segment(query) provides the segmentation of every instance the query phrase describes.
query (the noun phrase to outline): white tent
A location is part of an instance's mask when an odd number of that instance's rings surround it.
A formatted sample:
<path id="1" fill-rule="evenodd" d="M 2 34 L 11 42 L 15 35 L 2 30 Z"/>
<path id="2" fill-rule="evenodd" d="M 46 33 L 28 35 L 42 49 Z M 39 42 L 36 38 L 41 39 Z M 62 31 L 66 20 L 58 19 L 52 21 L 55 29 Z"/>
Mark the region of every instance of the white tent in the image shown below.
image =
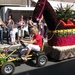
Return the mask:
<path id="1" fill-rule="evenodd" d="M 12 14 L 10 15 L 14 15 L 15 19 L 20 18 L 18 17 L 22 14 L 21 13 L 18 12 L 23 11 L 22 13 L 23 14 L 26 16 L 29 14 L 33 14 L 32 13 L 35 7 L 21 7 L 23 6 L 19 7 L 10 7 L 6 6 L 4 7 L 3 8 L 3 19 L 4 21 L 8 18 L 9 12 L 9 11 L 13 11 L 9 13 Z M 26 12 L 26 13 L 25 14 L 25 12 Z M 5 14 L 6 14 L 6 15 L 5 16 Z M 16 16 L 16 17 L 15 18 L 15 16 Z"/>
<path id="2" fill-rule="evenodd" d="M 17 10 L 22 10 L 29 11 L 33 11 L 35 7 L 5 7 L 5 9 Z"/>

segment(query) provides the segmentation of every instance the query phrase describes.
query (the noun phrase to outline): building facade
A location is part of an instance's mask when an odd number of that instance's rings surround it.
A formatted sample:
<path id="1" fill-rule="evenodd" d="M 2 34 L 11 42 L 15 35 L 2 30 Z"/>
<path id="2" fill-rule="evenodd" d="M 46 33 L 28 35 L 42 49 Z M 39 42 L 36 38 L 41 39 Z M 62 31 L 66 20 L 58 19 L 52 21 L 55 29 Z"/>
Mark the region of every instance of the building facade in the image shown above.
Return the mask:
<path id="1" fill-rule="evenodd" d="M 0 18 L 5 21 L 6 18 L 7 20 L 8 15 L 12 15 L 14 19 L 14 20 L 18 19 L 21 14 L 22 14 L 26 17 L 30 16 L 31 14 L 32 16 L 32 13 L 36 4 L 36 2 L 39 0 L 0 0 Z M 73 4 L 74 0 L 47 0 L 53 5 L 56 5 L 57 4 L 56 1 L 59 3 L 60 2 L 72 2 Z M 52 1 L 54 2 L 51 2 Z M 55 3 L 56 4 L 54 4 L 54 3 Z M 56 6 L 54 6 L 54 7 L 55 7 Z M 16 16 L 16 17 L 15 18 L 15 16 Z"/>
<path id="2" fill-rule="evenodd" d="M 4 21 L 7 19 L 8 15 L 12 15 L 14 19 L 14 20 L 18 19 L 21 14 L 27 17 L 31 15 L 33 10 L 34 10 L 34 7 L 31 7 L 31 0 L 0 0 L 0 18 Z M 15 16 L 17 17 L 14 17 Z"/>
<path id="3" fill-rule="evenodd" d="M 20 5 L 28 6 L 31 3 L 31 1 L 34 1 L 34 0 L 0 0 L 0 5 L 18 5 L 19 6 Z M 75 2 L 75 0 L 48 0 L 48 1 Z M 37 1 L 35 0 L 35 1 Z"/>
<path id="4" fill-rule="evenodd" d="M 22 5 L 27 6 L 27 0 L 0 0 L 0 4 L 1 6 L 10 5 L 18 6 Z"/>

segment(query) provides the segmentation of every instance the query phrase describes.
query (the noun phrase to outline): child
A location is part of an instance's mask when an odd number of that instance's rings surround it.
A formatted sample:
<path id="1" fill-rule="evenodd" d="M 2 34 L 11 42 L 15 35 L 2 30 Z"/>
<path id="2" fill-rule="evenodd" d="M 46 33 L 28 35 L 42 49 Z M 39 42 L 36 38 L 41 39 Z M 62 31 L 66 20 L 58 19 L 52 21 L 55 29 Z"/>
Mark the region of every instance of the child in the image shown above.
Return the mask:
<path id="1" fill-rule="evenodd" d="M 44 34 L 44 25 L 43 21 L 39 21 L 39 33 L 43 38 Z"/>
<path id="2" fill-rule="evenodd" d="M 11 45 L 15 45 L 16 44 L 15 41 L 15 33 L 17 32 L 14 31 L 14 27 L 12 26 L 10 33 Z"/>

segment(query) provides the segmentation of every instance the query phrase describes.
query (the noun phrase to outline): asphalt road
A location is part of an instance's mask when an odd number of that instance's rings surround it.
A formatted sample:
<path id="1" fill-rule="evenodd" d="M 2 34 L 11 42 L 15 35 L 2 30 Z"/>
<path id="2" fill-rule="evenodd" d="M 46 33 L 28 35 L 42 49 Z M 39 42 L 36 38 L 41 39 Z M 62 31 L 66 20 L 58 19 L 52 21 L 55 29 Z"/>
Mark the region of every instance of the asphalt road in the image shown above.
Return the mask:
<path id="1" fill-rule="evenodd" d="M 23 62 L 25 61 L 18 61 L 14 63 L 15 65 L 15 73 L 14 71 L 13 75 L 75 75 L 75 57 L 68 59 L 60 61 L 57 61 L 53 59 L 48 56 L 48 60 L 47 64 L 43 67 L 37 67 L 32 59 L 32 61 Z M 0 75 L 3 75 L 1 73 L 0 71 Z M 15 48 L 16 47 L 12 48 L 15 49 Z"/>
<path id="2" fill-rule="evenodd" d="M 57 62 L 57 61 L 49 59 L 49 60 L 45 66 L 43 67 L 37 67 L 32 63 L 34 62 L 29 62 L 25 64 L 26 63 L 21 64 L 18 66 L 16 66 L 16 69 L 13 75 L 75 75 L 75 58 L 71 58 L 73 59 L 69 59 Z"/>
<path id="3" fill-rule="evenodd" d="M 15 73 L 14 71 L 13 75 L 75 75 L 75 58 L 68 59 L 61 61 L 56 61 L 53 59 L 49 58 L 49 59 L 47 63 L 44 67 L 36 67 L 34 63 L 32 62 L 34 61 L 22 62 L 24 61 L 16 62 L 15 65 Z M 1 73 L 0 71 L 0 75 L 3 75 Z"/>

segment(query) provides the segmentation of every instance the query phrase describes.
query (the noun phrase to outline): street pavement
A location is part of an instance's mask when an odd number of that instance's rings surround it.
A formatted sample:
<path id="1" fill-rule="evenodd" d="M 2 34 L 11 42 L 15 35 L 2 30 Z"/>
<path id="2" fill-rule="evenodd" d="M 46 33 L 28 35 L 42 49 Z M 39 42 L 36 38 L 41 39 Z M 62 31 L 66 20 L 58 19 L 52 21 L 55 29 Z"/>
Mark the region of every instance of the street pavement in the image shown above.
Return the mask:
<path id="1" fill-rule="evenodd" d="M 8 44 L 0 44 L 0 48 L 3 49 L 5 47 L 9 47 L 9 46 L 13 47 L 21 45 L 21 44 L 12 45 Z"/>
<path id="2" fill-rule="evenodd" d="M 18 44 L 16 43 L 16 45 L 10 45 L 10 44 L 7 44 L 6 40 L 4 40 L 4 44 L 0 44 L 0 48 L 8 47 L 11 46 L 11 47 L 20 46 L 21 45 L 20 43 Z M 25 37 L 25 40 L 29 40 L 29 37 Z M 44 39 L 44 43 L 47 43 L 47 40 L 46 39 Z M 17 42 L 17 41 L 16 42 Z"/>
<path id="3" fill-rule="evenodd" d="M 20 43 L 18 44 L 16 39 L 16 45 L 13 45 L 7 44 L 6 40 L 4 40 L 4 44 L 0 44 L 0 48 L 3 49 L 1 48 L 12 46 L 10 47 L 20 46 L 21 44 Z M 29 37 L 26 37 L 25 40 L 29 40 Z"/>
<path id="4" fill-rule="evenodd" d="M 17 65 L 15 71 L 13 75 L 75 75 L 75 58 L 71 58 L 73 59 L 67 59 L 62 61 L 58 61 L 58 62 L 52 60 L 48 60 L 47 64 L 43 67 L 35 67 L 32 63 L 32 62 L 25 63 L 21 64 L 18 66 Z"/>

